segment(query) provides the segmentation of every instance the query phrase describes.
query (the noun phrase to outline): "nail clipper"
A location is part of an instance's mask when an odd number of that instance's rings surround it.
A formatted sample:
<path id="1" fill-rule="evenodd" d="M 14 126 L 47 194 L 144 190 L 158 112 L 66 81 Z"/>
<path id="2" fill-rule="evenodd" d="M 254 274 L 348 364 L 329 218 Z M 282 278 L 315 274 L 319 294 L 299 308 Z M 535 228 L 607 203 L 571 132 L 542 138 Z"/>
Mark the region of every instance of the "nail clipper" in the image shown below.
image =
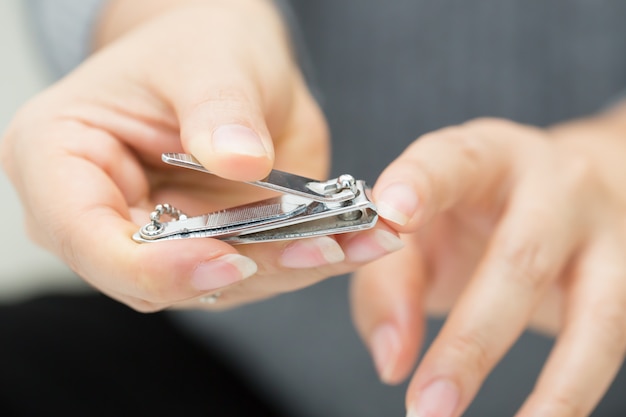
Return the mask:
<path id="1" fill-rule="evenodd" d="M 216 238 L 232 244 L 238 244 L 297 239 L 365 230 L 373 227 L 376 223 L 378 216 L 375 206 L 369 198 L 370 190 L 362 180 L 356 180 L 352 175 L 343 175 L 328 181 L 319 181 L 289 173 L 273 170 L 265 179 L 247 183 L 252 185 L 280 192 L 280 196 L 224 210 L 193 217 L 188 217 L 175 208 L 167 204 L 158 205 L 149 217 L 151 221 L 132 236 L 136 242 L 154 242 L 177 239 L 198 238 Z M 211 174 L 192 155 L 177 153 L 167 153 L 162 155 L 162 160 L 166 163 Z M 168 215 L 173 220 L 166 222 L 161 222 L 162 215 Z"/>

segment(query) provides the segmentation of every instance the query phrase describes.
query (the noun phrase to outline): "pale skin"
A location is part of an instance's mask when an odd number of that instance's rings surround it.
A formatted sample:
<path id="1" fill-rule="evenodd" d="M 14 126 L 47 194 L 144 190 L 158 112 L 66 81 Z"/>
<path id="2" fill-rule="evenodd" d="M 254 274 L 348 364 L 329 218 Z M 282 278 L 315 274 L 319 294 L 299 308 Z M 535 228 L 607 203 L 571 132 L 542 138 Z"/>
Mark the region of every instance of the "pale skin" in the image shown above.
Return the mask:
<path id="1" fill-rule="evenodd" d="M 318 238 L 300 241 L 234 247 L 217 240 L 206 239 L 139 245 L 128 238 L 147 220 L 156 203 L 169 203 L 194 216 L 269 197 L 268 192 L 235 181 L 261 179 L 273 168 L 323 180 L 328 170 L 328 133 L 323 116 L 311 96 L 291 55 L 287 32 L 272 3 L 254 0 L 198 1 L 111 1 L 98 27 L 96 51 L 81 67 L 28 103 L 16 116 L 2 142 L 2 161 L 24 204 L 28 231 L 35 241 L 56 254 L 85 280 L 104 293 L 142 312 L 171 308 L 198 307 L 203 296 L 223 289 L 219 304 L 210 308 L 225 308 L 305 287 L 325 278 L 353 270 L 358 265 L 402 247 L 396 233 L 381 223 L 377 228 L 358 235 Z M 194 154 L 216 177 L 164 165 L 159 159 L 162 152 L 186 152 Z"/>
<path id="2" fill-rule="evenodd" d="M 626 170 L 621 160 L 626 151 L 626 107 L 621 106 L 589 119 L 569 122 L 546 130 L 493 119 L 476 120 L 425 135 L 408 148 L 380 177 L 374 189 L 374 198 L 388 218 L 396 220 L 406 248 L 359 269 L 353 282 L 352 303 L 356 325 L 371 350 L 382 379 L 390 383 L 399 382 L 411 372 L 420 347 L 425 313 L 449 313 L 446 324 L 415 371 L 406 398 L 410 416 L 454 417 L 462 415 L 487 375 L 527 327 L 557 336 L 557 341 L 538 382 L 517 416 L 589 416 L 622 364 L 626 347 L 626 226 L 623 214 L 626 207 Z"/>
<path id="3" fill-rule="evenodd" d="M 415 142 L 382 173 L 372 192 L 384 220 L 369 232 L 308 240 L 233 247 L 211 239 L 139 245 L 129 239 L 156 203 L 168 202 L 194 215 L 263 198 L 267 193 L 229 181 L 261 179 L 272 167 L 324 179 L 328 165 L 328 133 L 323 116 L 312 98 L 293 59 L 285 27 L 269 2 L 256 0 L 204 1 L 111 1 L 97 28 L 96 53 L 73 73 L 31 101 L 18 114 L 2 140 L 2 164 L 22 198 L 28 230 L 35 241 L 55 253 L 95 288 L 140 311 L 203 306 L 198 299 L 219 289 L 223 294 L 216 306 L 230 307 L 311 285 L 327 277 L 353 271 L 352 304 L 356 326 L 369 347 L 382 380 L 395 384 L 411 374 L 420 347 L 426 313 L 449 314 L 446 324 L 412 376 L 406 402 L 410 417 L 459 417 L 470 403 L 487 374 L 527 327 L 557 336 L 557 343 L 536 386 L 517 416 L 587 417 L 600 400 L 623 361 L 626 350 L 626 191 L 626 106 L 616 106 L 597 115 L 543 129 L 487 118 L 429 133 Z M 220 177 L 213 178 L 160 164 L 161 152 L 190 152 Z"/>

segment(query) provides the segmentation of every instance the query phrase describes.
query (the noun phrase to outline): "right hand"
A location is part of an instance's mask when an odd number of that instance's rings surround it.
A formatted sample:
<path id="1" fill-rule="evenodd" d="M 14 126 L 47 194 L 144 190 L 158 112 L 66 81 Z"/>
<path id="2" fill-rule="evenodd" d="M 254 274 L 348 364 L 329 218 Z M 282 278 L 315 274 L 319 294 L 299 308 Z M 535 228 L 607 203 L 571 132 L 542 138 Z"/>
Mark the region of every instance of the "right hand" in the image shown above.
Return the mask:
<path id="1" fill-rule="evenodd" d="M 229 306 L 300 288 L 326 277 L 354 269 L 357 264 L 397 248 L 400 241 L 383 226 L 365 233 L 337 238 L 325 237 L 302 241 L 240 246 L 238 250 L 219 240 L 200 239 L 137 245 L 130 237 L 146 221 L 155 204 L 168 202 L 193 216 L 264 198 L 267 192 L 225 180 L 254 180 L 264 177 L 272 167 L 315 178 L 325 177 L 329 162 L 327 129 L 322 115 L 292 57 L 285 28 L 270 1 L 244 0 L 190 2 L 161 0 L 153 2 L 113 2 L 100 27 L 104 46 L 78 69 L 27 104 L 14 118 L 1 144 L 1 160 L 23 203 L 28 233 L 39 244 L 53 252 L 95 288 L 141 311 L 153 311 L 172 306 L 198 306 L 197 298 L 230 285 L 258 272 L 259 278 L 243 282 L 219 300 L 221 305 Z M 213 177 L 166 166 L 159 160 L 162 152 L 186 152 L 194 154 L 205 167 L 217 174 Z M 125 9 L 140 6 L 162 5 L 164 10 L 123 31 L 111 30 L 134 14 Z M 365 257 L 361 248 L 370 248 Z"/>

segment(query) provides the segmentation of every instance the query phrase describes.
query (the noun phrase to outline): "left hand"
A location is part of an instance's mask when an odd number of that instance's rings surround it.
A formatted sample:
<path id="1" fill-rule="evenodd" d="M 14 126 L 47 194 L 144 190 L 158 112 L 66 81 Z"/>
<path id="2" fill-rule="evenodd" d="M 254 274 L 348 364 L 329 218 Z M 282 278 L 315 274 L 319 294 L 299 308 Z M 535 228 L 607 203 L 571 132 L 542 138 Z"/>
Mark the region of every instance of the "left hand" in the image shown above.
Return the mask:
<path id="1" fill-rule="evenodd" d="M 361 269 L 353 283 L 352 301 L 356 326 L 371 349 L 381 379 L 394 384 L 408 375 L 419 353 L 426 312 L 450 313 L 444 327 L 426 353 L 411 381 L 406 400 L 410 416 L 431 417 L 459 417 L 475 396 L 485 378 L 527 327 L 559 335 L 558 339 L 535 388 L 517 416 L 588 416 L 602 397 L 622 364 L 626 350 L 626 205 L 626 138 L 622 114 L 614 113 L 545 130 L 499 120 L 483 119 L 431 133 L 412 144 L 381 176 L 372 193 L 382 216 L 402 234 L 406 247 Z"/>

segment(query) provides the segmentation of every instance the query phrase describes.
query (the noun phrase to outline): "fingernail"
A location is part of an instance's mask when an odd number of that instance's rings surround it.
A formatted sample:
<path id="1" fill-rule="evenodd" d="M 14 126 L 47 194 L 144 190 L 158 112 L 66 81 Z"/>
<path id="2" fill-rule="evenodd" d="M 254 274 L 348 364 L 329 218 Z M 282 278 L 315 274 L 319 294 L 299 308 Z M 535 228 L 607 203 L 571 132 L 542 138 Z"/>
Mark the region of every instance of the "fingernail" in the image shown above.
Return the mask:
<path id="1" fill-rule="evenodd" d="M 198 290 L 203 291 L 213 290 L 221 288 L 242 280 L 255 274 L 257 270 L 257 266 L 255 262 L 248 258 L 238 254 L 227 254 L 215 259 L 200 264 L 193 273 L 191 279 L 192 286 Z"/>
<path id="2" fill-rule="evenodd" d="M 267 151 L 259 135 L 249 128 L 244 126 L 231 124 L 221 126 L 214 131 L 212 137 L 212 144 L 214 152 L 224 154 L 234 154 L 258 157 L 267 156 Z"/>
<path id="3" fill-rule="evenodd" d="M 395 327 L 388 323 L 379 326 L 375 329 L 370 338 L 370 344 L 376 369 L 381 380 L 386 383 L 390 383 L 392 374 L 395 368 L 398 354 L 400 350 L 400 337 Z"/>
<path id="4" fill-rule="evenodd" d="M 298 268 L 296 269 L 316 267 L 340 262 L 345 259 L 345 255 L 339 244 L 333 239 L 326 236 L 304 239 L 295 241 L 286 246 L 280 256 L 279 263 L 283 266 L 289 268 Z"/>
<path id="5" fill-rule="evenodd" d="M 457 408 L 460 396 L 457 386 L 449 380 L 445 379 L 440 379 L 433 382 L 420 392 L 416 402 L 408 411 L 407 417 L 452 417 L 454 412 Z"/>
<path id="6" fill-rule="evenodd" d="M 400 238 L 394 234 L 384 230 L 377 229 L 356 236 L 347 243 L 345 251 L 347 259 L 351 262 L 360 263 L 368 262 L 379 258 L 387 254 L 401 249 L 404 245 Z"/>
<path id="7" fill-rule="evenodd" d="M 418 207 L 418 198 L 413 189 L 408 185 L 401 183 L 394 183 L 389 186 L 379 193 L 376 203 L 378 210 L 378 214 L 385 219 L 400 225 L 406 225 L 414 214 Z"/>

